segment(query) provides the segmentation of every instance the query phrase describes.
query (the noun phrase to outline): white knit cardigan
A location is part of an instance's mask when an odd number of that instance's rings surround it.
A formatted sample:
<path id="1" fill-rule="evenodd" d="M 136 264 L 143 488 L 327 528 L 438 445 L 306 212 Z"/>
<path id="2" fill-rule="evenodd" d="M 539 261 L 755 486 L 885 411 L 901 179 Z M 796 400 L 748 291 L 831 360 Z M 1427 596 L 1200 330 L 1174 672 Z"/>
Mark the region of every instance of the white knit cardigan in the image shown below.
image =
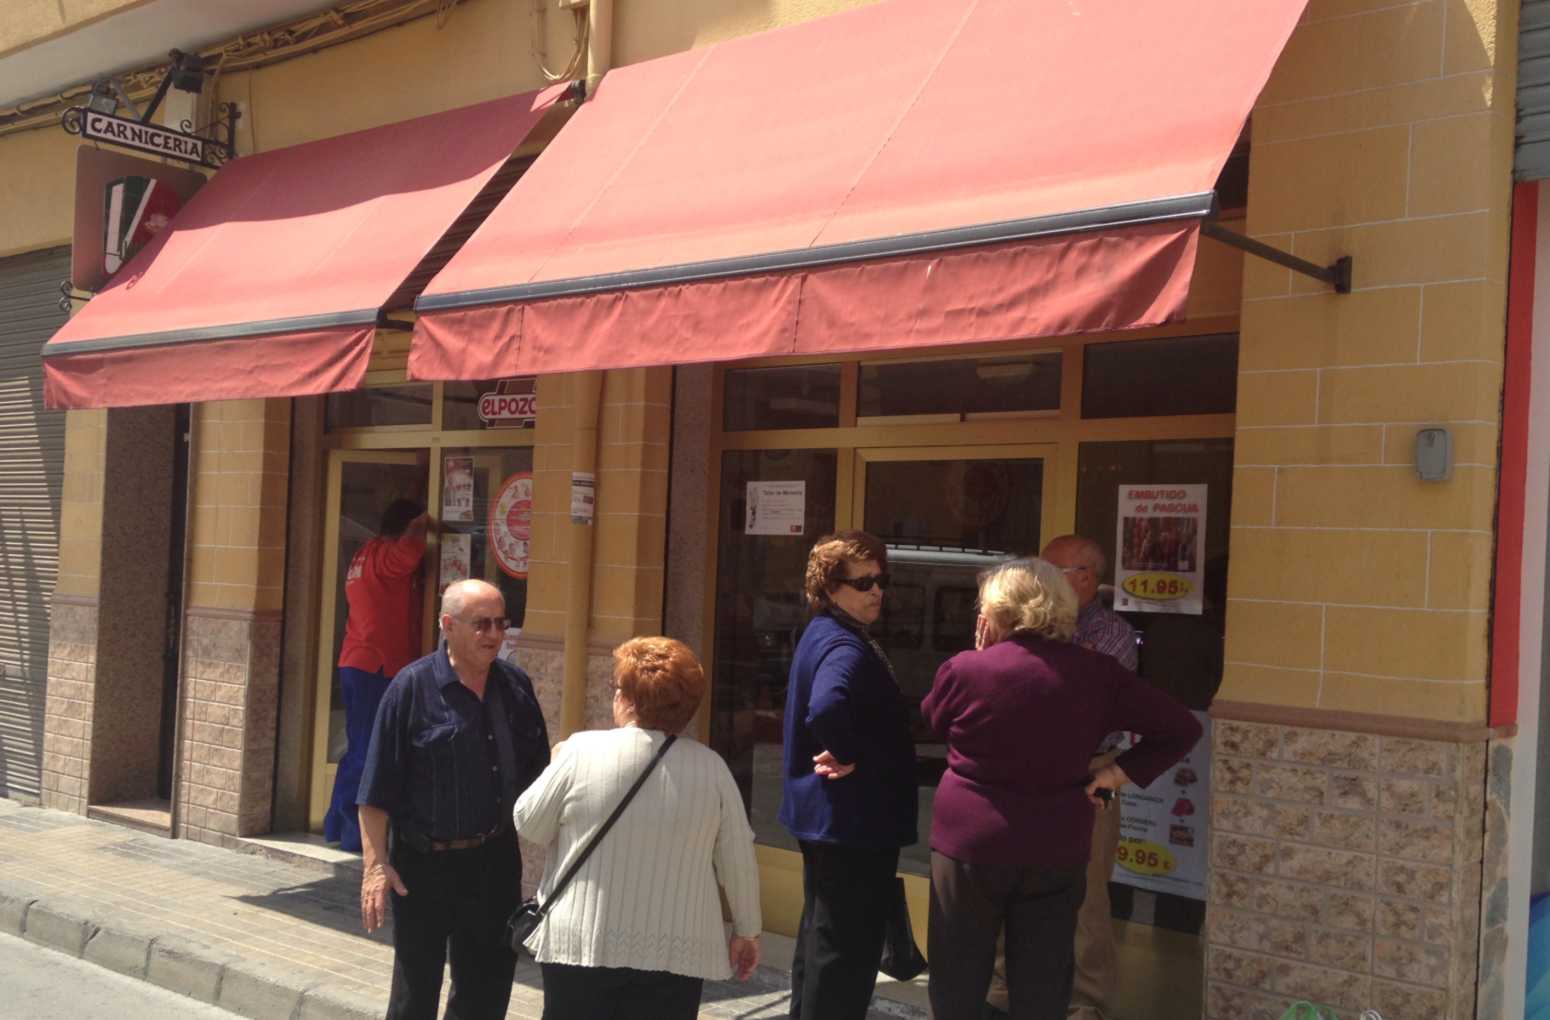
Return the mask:
<path id="1" fill-rule="evenodd" d="M 514 820 L 523 838 L 548 847 L 548 864 L 537 895 L 547 907 L 547 917 L 527 943 L 539 962 L 663 971 L 703 979 L 725 979 L 731 974 L 717 886 L 724 888 L 736 935 L 756 936 L 762 929 L 754 841 L 740 793 L 722 757 L 702 744 L 681 736 L 558 899 L 551 903 L 549 891 L 612 811 L 664 741 L 664 733 L 632 727 L 577 733 L 557 747 L 552 763 L 515 803 Z"/>

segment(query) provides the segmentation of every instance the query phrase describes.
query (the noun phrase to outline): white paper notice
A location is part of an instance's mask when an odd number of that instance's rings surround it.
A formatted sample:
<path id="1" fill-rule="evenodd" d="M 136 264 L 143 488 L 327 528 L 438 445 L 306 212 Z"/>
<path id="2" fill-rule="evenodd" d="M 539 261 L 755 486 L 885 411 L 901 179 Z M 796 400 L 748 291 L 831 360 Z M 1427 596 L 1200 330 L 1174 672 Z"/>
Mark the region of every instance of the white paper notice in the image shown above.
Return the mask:
<path id="1" fill-rule="evenodd" d="M 472 457 L 462 456 L 447 456 L 444 460 L 442 509 L 442 520 L 447 522 L 464 523 L 472 522 L 474 518 L 474 462 Z"/>
<path id="2" fill-rule="evenodd" d="M 1201 615 L 1203 611 L 1203 592 L 1207 486 L 1203 484 L 1119 485 L 1114 609 L 1120 611 Z"/>
<path id="3" fill-rule="evenodd" d="M 440 556 L 440 587 L 444 590 L 448 585 L 469 578 L 471 571 L 471 534 L 446 532 L 441 535 Z"/>
<path id="4" fill-rule="evenodd" d="M 577 524 L 590 525 L 594 523 L 596 500 L 596 485 L 595 474 L 588 472 L 573 472 L 571 484 L 571 522 Z"/>
<path id="5" fill-rule="evenodd" d="M 1193 713 L 1203 726 L 1203 736 L 1189 754 L 1144 790 L 1128 785 L 1121 790 L 1116 807 L 1121 811 L 1119 848 L 1111 878 L 1113 882 L 1200 900 L 1206 899 L 1206 866 L 1208 850 L 1207 809 L 1210 802 L 1210 775 L 1211 721 L 1202 711 Z"/>
<path id="6" fill-rule="evenodd" d="M 773 535 L 800 536 L 804 533 L 805 513 L 805 481 L 770 482 L 750 481 L 747 485 L 747 502 L 745 533 L 751 535 Z"/>

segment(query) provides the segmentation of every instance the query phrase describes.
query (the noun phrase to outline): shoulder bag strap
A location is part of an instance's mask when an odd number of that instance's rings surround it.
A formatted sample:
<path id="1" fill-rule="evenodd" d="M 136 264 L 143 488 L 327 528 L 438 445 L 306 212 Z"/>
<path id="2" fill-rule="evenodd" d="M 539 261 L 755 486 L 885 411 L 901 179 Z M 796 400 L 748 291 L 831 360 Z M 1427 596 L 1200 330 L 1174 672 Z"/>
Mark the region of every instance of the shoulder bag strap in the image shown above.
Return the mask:
<path id="1" fill-rule="evenodd" d="M 662 745 L 609 816 L 554 886 L 547 901 L 538 907 L 538 912 L 541 917 L 546 911 L 548 906 L 558 898 L 604 837 L 614 825 L 652 772 L 678 738 L 676 734 L 667 736 Z"/>

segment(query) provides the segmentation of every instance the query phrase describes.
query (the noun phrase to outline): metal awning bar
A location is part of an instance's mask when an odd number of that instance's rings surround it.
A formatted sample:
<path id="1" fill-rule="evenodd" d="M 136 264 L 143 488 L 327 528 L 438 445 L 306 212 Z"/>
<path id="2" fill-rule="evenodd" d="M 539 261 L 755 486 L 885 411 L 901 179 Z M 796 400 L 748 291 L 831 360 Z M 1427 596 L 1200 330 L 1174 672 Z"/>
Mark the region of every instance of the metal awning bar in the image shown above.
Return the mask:
<path id="1" fill-rule="evenodd" d="M 1202 222 L 1201 232 L 1205 236 L 1282 266 L 1330 285 L 1336 293 L 1345 294 L 1350 293 L 1352 284 L 1352 256 L 1342 256 L 1329 266 L 1321 266 L 1226 228 L 1209 219 Z"/>
<path id="2" fill-rule="evenodd" d="M 351 311 L 265 320 L 234 324 L 163 331 L 121 336 L 78 340 L 52 341 L 44 346 L 41 355 L 44 359 L 69 356 L 75 354 L 181 345 L 322 330 L 350 326 L 379 325 L 379 309 L 372 308 Z"/>
<path id="3" fill-rule="evenodd" d="M 1171 220 L 1203 218 L 1214 209 L 1214 192 L 1194 194 L 1058 214 L 940 230 L 898 235 L 893 237 L 572 278 L 420 296 L 414 308 L 421 312 L 615 291 L 749 275 L 805 269 L 877 258 L 907 256 L 979 245 L 1019 241 L 1048 236 L 1118 228 Z"/>

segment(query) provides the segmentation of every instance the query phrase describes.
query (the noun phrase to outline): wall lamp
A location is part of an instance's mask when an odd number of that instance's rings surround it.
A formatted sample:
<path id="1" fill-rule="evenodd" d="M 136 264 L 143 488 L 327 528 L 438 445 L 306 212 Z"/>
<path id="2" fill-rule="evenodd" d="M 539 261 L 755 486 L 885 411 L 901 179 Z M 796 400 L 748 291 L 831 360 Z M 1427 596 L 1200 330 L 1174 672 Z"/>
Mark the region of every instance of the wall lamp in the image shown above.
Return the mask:
<path id="1" fill-rule="evenodd" d="M 143 123 L 149 123 L 171 87 L 197 94 L 203 91 L 205 59 L 197 54 L 189 54 L 173 48 L 169 53 L 169 67 L 148 107 L 140 118 Z"/>

